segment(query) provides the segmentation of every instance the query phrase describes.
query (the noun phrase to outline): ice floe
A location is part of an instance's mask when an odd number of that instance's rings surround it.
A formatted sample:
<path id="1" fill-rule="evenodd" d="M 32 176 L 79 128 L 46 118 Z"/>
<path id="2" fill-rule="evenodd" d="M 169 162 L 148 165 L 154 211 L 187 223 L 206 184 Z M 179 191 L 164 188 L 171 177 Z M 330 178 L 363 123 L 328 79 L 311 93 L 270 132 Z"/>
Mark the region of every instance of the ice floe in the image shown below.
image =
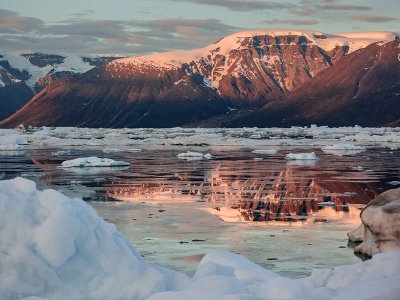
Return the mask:
<path id="1" fill-rule="evenodd" d="M 310 152 L 312 153 L 290 153 L 286 155 L 286 158 L 289 160 L 317 160 L 318 158 L 314 152 Z"/>
<path id="2" fill-rule="evenodd" d="M 180 159 L 190 160 L 194 160 L 211 159 L 212 157 L 213 156 L 209 153 L 205 154 L 198 152 L 197 152 L 188 151 L 184 153 L 180 153 L 176 156 Z"/>
<path id="3" fill-rule="evenodd" d="M 252 153 L 258 154 L 273 155 L 277 153 L 278 151 L 275 149 L 262 149 L 258 150 L 253 150 Z"/>
<path id="4" fill-rule="evenodd" d="M 0 245 L 0 299 L 39 299 L 195 299 L 359 299 L 397 299 L 400 291 L 400 251 L 376 254 L 371 260 L 351 265 L 340 266 L 333 269 L 315 269 L 309 277 L 291 279 L 267 270 L 253 263 L 243 256 L 227 252 L 210 252 L 203 257 L 193 277 L 148 264 L 140 255 L 126 237 L 117 231 L 115 226 L 101 219 L 92 207 L 79 199 L 72 199 L 54 190 L 37 190 L 35 183 L 23 178 L 0 181 L 0 235 L 2 239 Z"/>
<path id="5" fill-rule="evenodd" d="M 64 168 L 73 168 L 102 167 L 112 167 L 129 166 L 130 164 L 126 162 L 122 161 L 118 161 L 111 159 L 106 158 L 90 157 L 87 157 L 83 158 L 78 158 L 62 162 L 61 167 Z"/>

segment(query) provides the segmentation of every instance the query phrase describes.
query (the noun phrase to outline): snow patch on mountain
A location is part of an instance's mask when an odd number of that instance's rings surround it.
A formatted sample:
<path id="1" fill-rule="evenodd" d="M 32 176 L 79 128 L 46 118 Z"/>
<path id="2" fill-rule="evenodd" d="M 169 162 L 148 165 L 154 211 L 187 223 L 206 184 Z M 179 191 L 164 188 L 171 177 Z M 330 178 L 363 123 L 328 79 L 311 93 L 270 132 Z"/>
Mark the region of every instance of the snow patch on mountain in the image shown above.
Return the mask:
<path id="1" fill-rule="evenodd" d="M 4 53 L 3 56 L 0 60 L 7 61 L 12 67 L 21 71 L 27 71 L 30 75 L 29 79 L 26 81 L 27 85 L 33 89 L 35 88 L 35 84 L 42 78 L 50 74 L 58 72 L 83 73 L 93 68 L 89 63 L 83 61 L 80 56 L 72 55 L 65 56 L 65 57 L 62 63 L 51 63 L 45 66 L 41 67 L 35 65 L 31 63 L 28 57 L 21 55 L 24 53 Z"/>

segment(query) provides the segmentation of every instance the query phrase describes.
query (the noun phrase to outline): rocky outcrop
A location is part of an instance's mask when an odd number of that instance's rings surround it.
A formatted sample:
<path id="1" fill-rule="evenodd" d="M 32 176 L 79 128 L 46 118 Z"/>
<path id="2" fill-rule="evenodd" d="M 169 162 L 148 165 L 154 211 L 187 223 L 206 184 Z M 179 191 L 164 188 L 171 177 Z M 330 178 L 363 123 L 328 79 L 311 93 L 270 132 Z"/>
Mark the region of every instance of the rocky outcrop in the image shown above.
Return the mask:
<path id="1" fill-rule="evenodd" d="M 355 248 L 355 252 L 366 254 L 372 256 L 377 253 L 393 251 L 400 251 L 400 188 L 384 192 L 369 203 L 362 211 L 360 216 L 362 223 L 358 228 L 348 233 L 348 236 L 351 241 L 363 242 Z"/>

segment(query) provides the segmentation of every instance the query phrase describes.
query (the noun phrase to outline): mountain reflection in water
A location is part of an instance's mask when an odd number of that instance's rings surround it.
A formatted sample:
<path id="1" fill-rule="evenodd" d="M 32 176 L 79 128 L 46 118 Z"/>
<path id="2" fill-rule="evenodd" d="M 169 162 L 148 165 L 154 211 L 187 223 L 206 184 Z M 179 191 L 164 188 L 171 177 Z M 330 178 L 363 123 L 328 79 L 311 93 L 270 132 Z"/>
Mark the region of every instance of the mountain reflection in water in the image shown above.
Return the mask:
<path id="1" fill-rule="evenodd" d="M 182 171 L 178 165 L 161 179 L 156 180 L 137 178 L 131 182 L 119 181 L 112 181 L 108 183 L 107 196 L 117 200 L 137 202 L 142 201 L 168 202 L 175 201 L 194 201 L 207 203 L 209 207 L 213 209 L 213 214 L 219 215 L 223 220 L 227 220 L 225 213 L 237 215 L 237 221 L 301 221 L 315 215 L 328 206 L 338 213 L 347 212 L 352 208 L 357 210 L 379 194 L 383 189 L 382 182 L 376 180 L 373 174 L 351 170 L 340 175 L 336 172 L 321 170 L 320 166 L 304 166 L 278 162 L 231 160 L 224 161 L 204 162 L 197 163 L 198 169 L 190 165 L 191 170 Z M 322 217 L 314 217 L 313 222 L 325 222 L 326 218 Z"/>

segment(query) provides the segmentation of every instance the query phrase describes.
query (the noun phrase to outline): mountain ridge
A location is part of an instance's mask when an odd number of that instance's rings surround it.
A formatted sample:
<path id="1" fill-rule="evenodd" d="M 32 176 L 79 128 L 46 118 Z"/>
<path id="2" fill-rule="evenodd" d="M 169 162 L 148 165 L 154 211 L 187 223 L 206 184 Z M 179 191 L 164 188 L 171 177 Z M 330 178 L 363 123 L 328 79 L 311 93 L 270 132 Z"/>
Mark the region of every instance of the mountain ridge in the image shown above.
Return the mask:
<path id="1" fill-rule="evenodd" d="M 1 126 L 16 126 L 20 123 L 35 125 L 60 126 L 115 127 L 162 127 L 183 126 L 200 122 L 219 115 L 223 115 L 232 110 L 255 109 L 269 103 L 281 100 L 300 87 L 311 78 L 328 69 L 350 53 L 356 52 L 375 41 L 395 37 L 395 33 L 381 32 L 366 38 L 367 33 L 353 33 L 351 37 L 329 35 L 314 31 L 285 31 L 276 32 L 270 31 L 254 31 L 237 33 L 224 38 L 213 44 L 198 50 L 171 52 L 135 57 L 117 59 L 96 67 L 81 75 L 57 80 L 45 88 L 17 113 L 0 123 Z"/>
<path id="2" fill-rule="evenodd" d="M 104 56 L 91 56 L 64 54 L 54 54 L 34 52 L 19 52 L 15 53 L 5 52 L 0 54 L 0 120 L 10 115 L 19 109 L 34 96 L 53 81 L 59 78 L 70 75 L 84 73 L 98 65 L 107 61 L 117 58 L 112 56 L 102 57 Z"/>

